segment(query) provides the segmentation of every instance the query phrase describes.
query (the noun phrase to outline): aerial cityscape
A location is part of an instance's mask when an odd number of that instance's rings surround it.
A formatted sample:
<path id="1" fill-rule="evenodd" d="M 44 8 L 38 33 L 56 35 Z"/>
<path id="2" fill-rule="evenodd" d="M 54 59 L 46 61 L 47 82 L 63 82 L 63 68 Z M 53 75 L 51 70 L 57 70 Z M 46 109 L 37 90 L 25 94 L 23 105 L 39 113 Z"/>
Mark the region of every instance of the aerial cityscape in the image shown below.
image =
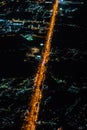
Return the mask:
<path id="1" fill-rule="evenodd" d="M 87 130 L 87 73 L 87 21 L 86 17 L 87 7 L 87 0 L 0 0 L 0 130 L 57 130 Z"/>

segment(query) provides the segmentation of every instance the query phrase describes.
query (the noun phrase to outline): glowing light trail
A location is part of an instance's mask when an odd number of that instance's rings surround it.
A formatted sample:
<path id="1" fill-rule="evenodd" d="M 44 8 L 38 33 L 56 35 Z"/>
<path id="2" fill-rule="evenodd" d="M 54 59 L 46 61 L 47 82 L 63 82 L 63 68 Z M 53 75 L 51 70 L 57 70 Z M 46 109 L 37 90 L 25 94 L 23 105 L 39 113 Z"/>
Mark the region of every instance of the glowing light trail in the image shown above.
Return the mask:
<path id="1" fill-rule="evenodd" d="M 36 126 L 36 123 L 38 119 L 39 110 L 40 108 L 40 104 L 42 97 L 42 92 L 40 88 L 43 83 L 45 78 L 45 74 L 47 66 L 47 65 L 49 58 L 51 46 L 51 42 L 54 28 L 56 17 L 56 16 L 58 9 L 58 0 L 55 0 L 55 2 L 53 6 L 53 11 L 51 19 L 49 28 L 46 39 L 44 50 L 42 54 L 42 59 L 39 65 L 38 70 L 35 77 L 34 84 L 35 87 L 34 92 L 31 98 L 30 105 L 29 103 L 30 111 L 26 116 L 22 127 L 21 130 L 35 130 Z"/>

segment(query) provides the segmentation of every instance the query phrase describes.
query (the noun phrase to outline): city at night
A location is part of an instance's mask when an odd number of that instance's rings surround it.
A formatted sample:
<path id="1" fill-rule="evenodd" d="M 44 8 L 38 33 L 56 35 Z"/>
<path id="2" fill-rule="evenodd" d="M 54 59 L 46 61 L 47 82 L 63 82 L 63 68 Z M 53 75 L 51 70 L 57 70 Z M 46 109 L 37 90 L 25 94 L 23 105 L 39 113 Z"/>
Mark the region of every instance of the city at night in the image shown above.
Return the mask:
<path id="1" fill-rule="evenodd" d="M 87 44 L 87 1 L 85 0 L 0 0 L 0 130 L 87 130 Z"/>

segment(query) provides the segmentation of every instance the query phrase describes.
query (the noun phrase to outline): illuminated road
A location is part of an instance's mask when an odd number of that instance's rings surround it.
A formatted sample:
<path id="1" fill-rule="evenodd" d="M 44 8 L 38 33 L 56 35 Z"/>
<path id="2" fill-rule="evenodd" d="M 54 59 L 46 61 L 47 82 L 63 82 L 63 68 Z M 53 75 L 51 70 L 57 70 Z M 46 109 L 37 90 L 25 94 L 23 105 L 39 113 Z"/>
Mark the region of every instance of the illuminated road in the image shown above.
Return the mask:
<path id="1" fill-rule="evenodd" d="M 53 6 L 53 10 L 51 19 L 49 28 L 46 39 L 44 50 L 43 50 L 41 62 L 39 64 L 38 70 L 36 74 L 34 82 L 34 86 L 35 88 L 33 93 L 31 99 L 29 106 L 30 110 L 28 114 L 25 117 L 24 123 L 23 124 L 21 130 L 35 130 L 36 126 L 36 123 L 38 119 L 38 116 L 40 107 L 40 103 L 42 98 L 42 94 L 41 87 L 43 84 L 45 78 L 45 74 L 47 67 L 47 65 L 49 58 L 51 46 L 51 42 L 54 28 L 56 17 L 56 16 L 58 9 L 58 0 L 55 0 L 55 2 Z"/>

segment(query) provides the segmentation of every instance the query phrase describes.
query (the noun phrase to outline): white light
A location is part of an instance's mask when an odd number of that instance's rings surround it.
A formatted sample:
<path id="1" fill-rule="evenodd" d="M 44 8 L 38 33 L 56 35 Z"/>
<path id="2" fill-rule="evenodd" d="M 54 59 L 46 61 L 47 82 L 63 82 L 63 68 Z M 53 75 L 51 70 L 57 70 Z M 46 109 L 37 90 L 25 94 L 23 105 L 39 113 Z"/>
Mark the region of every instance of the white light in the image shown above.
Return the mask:
<path id="1" fill-rule="evenodd" d="M 41 43 L 40 42 L 40 46 L 43 46 L 45 44 Z"/>
<path id="2" fill-rule="evenodd" d="M 40 54 L 39 56 L 38 54 L 35 58 L 35 59 L 40 60 L 41 58 Z"/>

